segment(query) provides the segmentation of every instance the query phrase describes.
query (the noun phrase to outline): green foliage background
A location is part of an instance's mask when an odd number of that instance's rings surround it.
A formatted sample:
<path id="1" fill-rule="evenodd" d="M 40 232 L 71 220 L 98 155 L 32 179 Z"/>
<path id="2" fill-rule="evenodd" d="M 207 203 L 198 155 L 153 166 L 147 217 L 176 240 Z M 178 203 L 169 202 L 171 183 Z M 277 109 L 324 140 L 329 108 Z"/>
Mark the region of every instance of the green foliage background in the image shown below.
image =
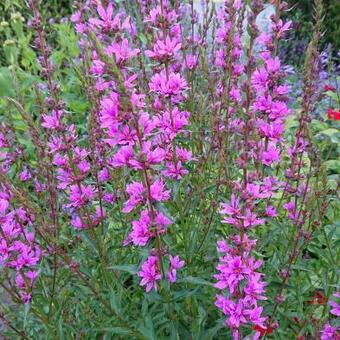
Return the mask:
<path id="1" fill-rule="evenodd" d="M 340 49 L 340 1 L 336 0 L 323 0 L 324 14 L 325 15 L 323 23 L 323 39 L 322 41 L 323 45 L 332 44 L 334 50 L 336 54 Z M 295 16 L 300 25 L 299 34 L 301 38 L 309 37 L 312 33 L 313 11 L 313 0 L 289 0 L 289 6 L 294 8 L 291 12 L 292 16 L 294 12 L 293 20 L 294 21 Z"/>
<path id="2" fill-rule="evenodd" d="M 0 46 L 6 44 L 6 41 L 11 38 L 11 34 L 7 28 L 13 20 L 13 14 L 15 15 L 20 13 L 24 20 L 23 22 L 26 24 L 31 15 L 24 0 L 0 0 Z M 72 6 L 73 0 L 46 0 L 40 1 L 39 8 L 43 17 L 47 23 L 49 19 L 53 19 L 58 22 L 61 18 L 65 17 L 69 17 L 72 12 Z M 0 65 L 6 65 L 6 57 L 2 48 L 0 48 Z M 26 34 L 25 28 L 24 28 Z"/>

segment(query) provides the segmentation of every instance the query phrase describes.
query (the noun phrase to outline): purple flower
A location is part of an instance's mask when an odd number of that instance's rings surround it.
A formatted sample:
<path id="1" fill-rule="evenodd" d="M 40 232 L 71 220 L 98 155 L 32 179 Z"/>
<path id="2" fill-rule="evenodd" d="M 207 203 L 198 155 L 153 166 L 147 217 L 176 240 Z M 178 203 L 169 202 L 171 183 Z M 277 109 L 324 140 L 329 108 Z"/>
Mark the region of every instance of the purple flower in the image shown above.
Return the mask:
<path id="1" fill-rule="evenodd" d="M 130 30 L 131 29 L 130 24 L 130 17 L 128 17 L 122 22 L 121 23 L 121 18 L 123 15 L 123 13 L 117 13 L 113 19 L 113 7 L 111 3 L 110 3 L 106 9 L 100 5 L 97 7 L 97 11 L 99 15 L 100 19 L 94 18 L 90 18 L 89 21 L 94 27 L 97 27 L 101 29 L 105 32 L 109 32 L 110 30 L 114 30 L 118 31 L 124 29 Z M 77 17 L 74 19 L 78 19 Z"/>
<path id="2" fill-rule="evenodd" d="M 183 176 L 184 175 L 188 174 L 188 170 L 187 170 L 182 167 L 182 163 L 181 161 L 177 161 L 176 165 L 172 162 L 167 162 L 166 164 L 166 168 L 162 173 L 164 176 L 178 180 L 180 180 Z"/>
<path id="3" fill-rule="evenodd" d="M 329 301 L 329 305 L 333 308 L 330 311 L 330 313 L 338 317 L 340 316 L 340 304 L 335 301 Z M 336 298 L 340 298 L 340 293 L 334 293 L 333 297 L 334 296 Z"/>
<path id="4" fill-rule="evenodd" d="M 230 203 L 222 203 L 221 206 L 222 209 L 220 211 L 221 214 L 226 214 L 231 216 L 238 215 L 240 214 L 239 199 L 233 194 L 231 194 L 231 199 Z"/>
<path id="5" fill-rule="evenodd" d="M 127 39 L 123 39 L 121 43 L 122 44 L 116 43 L 114 43 L 106 48 L 105 52 L 112 58 L 113 54 L 115 55 L 115 59 L 117 63 L 122 63 L 135 56 L 139 54 L 140 50 L 136 48 L 137 49 L 130 49 L 129 47 L 129 43 Z"/>
<path id="6" fill-rule="evenodd" d="M 156 73 L 151 79 L 150 84 L 149 82 L 150 91 L 161 95 L 166 97 L 169 96 L 177 96 L 183 92 L 187 87 L 186 81 L 182 78 L 180 74 L 171 72 L 168 78 L 164 70 L 160 73 Z"/>
<path id="7" fill-rule="evenodd" d="M 279 162 L 281 158 L 280 156 L 280 152 L 276 147 L 275 145 L 271 144 L 269 144 L 267 150 L 263 151 L 261 157 L 262 163 L 267 166 L 271 166 L 274 162 L 275 163 Z"/>
<path id="8" fill-rule="evenodd" d="M 194 70 L 197 66 L 198 57 L 194 55 L 190 54 L 189 53 L 186 57 L 186 64 L 189 70 Z"/>
<path id="9" fill-rule="evenodd" d="M 178 256 L 172 257 L 174 256 L 170 255 L 169 254 L 170 266 L 168 273 L 168 278 L 169 282 L 173 283 L 176 282 L 177 278 L 177 270 L 182 268 L 183 266 L 184 268 L 184 261 L 182 261 Z"/>
<path id="10" fill-rule="evenodd" d="M 155 201 L 159 202 L 168 200 L 170 197 L 170 190 L 165 190 L 165 184 L 163 180 L 161 179 L 157 179 L 152 185 L 151 183 L 150 190 L 151 198 Z"/>
<path id="11" fill-rule="evenodd" d="M 20 181 L 25 182 L 32 178 L 32 176 L 28 169 L 23 170 L 20 174 L 19 179 L 20 177 Z"/>
<path id="12" fill-rule="evenodd" d="M 336 327 L 332 327 L 331 325 L 327 323 L 324 327 L 322 331 L 321 340 L 339 340 L 340 338 L 340 334 L 339 336 L 338 330 Z"/>
<path id="13" fill-rule="evenodd" d="M 226 256 L 220 259 L 221 263 L 217 265 L 216 269 L 222 273 L 213 275 L 219 281 L 215 285 L 215 287 L 222 290 L 227 288 L 232 293 L 233 293 L 239 282 L 243 280 L 246 276 L 246 275 L 250 274 L 250 271 L 240 256 L 234 256 L 227 254 Z"/>
<path id="14" fill-rule="evenodd" d="M 61 119 L 63 112 L 62 110 L 53 110 L 50 116 L 45 114 L 41 116 L 43 121 L 41 124 L 41 125 L 47 129 L 57 129 L 61 128 Z"/>
<path id="15" fill-rule="evenodd" d="M 140 182 L 133 182 L 126 187 L 126 191 L 129 196 L 129 200 L 125 202 L 123 212 L 128 213 L 132 211 L 138 204 L 144 201 L 145 197 L 144 198 L 145 190 L 144 185 Z"/>
<path id="16" fill-rule="evenodd" d="M 133 146 L 124 146 L 119 149 L 117 153 L 113 156 L 112 160 L 110 160 L 109 164 L 113 167 L 118 167 L 129 166 L 131 160 L 134 156 Z"/>
<path id="17" fill-rule="evenodd" d="M 239 328 L 241 324 L 247 323 L 247 321 L 244 307 L 243 302 L 241 298 L 236 304 L 234 301 L 230 300 L 223 296 L 219 295 L 217 295 L 215 304 L 218 308 L 222 310 L 224 314 L 228 316 L 226 323 L 227 321 L 227 323 L 232 329 Z"/>
<path id="18" fill-rule="evenodd" d="M 154 43 L 153 50 L 146 50 L 145 53 L 148 57 L 156 59 L 163 62 L 175 56 L 180 49 L 182 44 L 178 42 L 177 39 L 173 39 L 172 40 L 170 36 L 166 36 L 165 42 L 163 39 L 158 40 Z"/>
<path id="19" fill-rule="evenodd" d="M 277 212 L 275 208 L 273 206 L 270 206 L 266 207 L 266 208 L 265 212 L 268 217 L 275 217 L 277 216 Z"/>
<path id="20" fill-rule="evenodd" d="M 139 220 L 132 221 L 132 226 L 133 228 L 130 234 L 129 234 L 127 242 L 131 242 L 135 245 L 140 246 L 145 246 L 148 242 L 150 238 L 154 237 L 158 234 L 162 234 L 166 231 L 166 227 L 172 223 L 170 219 L 169 219 L 164 215 L 160 212 L 155 213 L 154 219 L 152 219 L 151 214 L 148 210 L 143 210 L 140 215 Z"/>
<path id="21" fill-rule="evenodd" d="M 71 203 L 68 205 L 76 208 L 84 206 L 87 202 L 91 201 L 94 198 L 95 192 L 94 188 L 90 185 L 86 186 L 82 184 L 80 185 L 71 185 L 70 187 L 69 202 Z"/>
<path id="22" fill-rule="evenodd" d="M 15 268 L 18 271 L 25 267 L 30 267 L 36 265 L 39 261 L 41 253 L 40 249 L 37 245 L 34 250 L 29 246 L 21 242 L 17 242 L 15 245 L 10 248 L 10 250 L 17 251 L 18 253 L 17 258 L 9 263 L 10 266 Z"/>
<path id="23" fill-rule="evenodd" d="M 254 307 L 253 309 L 246 309 L 244 312 L 244 314 L 248 316 L 250 322 L 256 325 L 263 327 L 263 323 L 265 322 L 267 318 L 263 317 L 261 317 L 262 311 L 263 313 L 263 307 Z M 254 305 L 256 306 L 256 304 Z"/>
<path id="24" fill-rule="evenodd" d="M 6 210 L 7 210 L 9 206 L 9 202 L 8 200 L 4 198 L 0 198 L 0 217 L 5 215 L 6 214 Z"/>
<path id="25" fill-rule="evenodd" d="M 257 218 L 257 215 L 250 210 L 251 209 L 246 209 L 246 215 L 241 217 L 244 220 L 243 223 L 244 228 L 249 228 L 254 227 L 258 225 L 261 225 L 265 223 L 265 221 L 266 220 Z"/>
<path id="26" fill-rule="evenodd" d="M 161 278 L 162 277 L 160 271 L 158 262 L 158 258 L 155 256 L 149 256 L 148 258 L 143 264 L 140 271 L 136 274 L 143 279 L 141 280 L 140 285 L 142 286 L 146 286 L 146 291 L 147 293 L 151 291 L 153 288 L 156 292 L 157 290 L 157 283 Z"/>

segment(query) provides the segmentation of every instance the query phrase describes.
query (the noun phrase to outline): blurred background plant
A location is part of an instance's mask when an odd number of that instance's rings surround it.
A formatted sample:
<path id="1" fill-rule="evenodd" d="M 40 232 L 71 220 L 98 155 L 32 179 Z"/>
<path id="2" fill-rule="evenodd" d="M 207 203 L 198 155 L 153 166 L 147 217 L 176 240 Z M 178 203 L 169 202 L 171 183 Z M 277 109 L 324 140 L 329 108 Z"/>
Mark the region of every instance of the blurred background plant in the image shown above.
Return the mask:
<path id="1" fill-rule="evenodd" d="M 286 18 L 293 21 L 294 30 L 291 30 L 289 39 L 281 44 L 280 51 L 280 56 L 284 62 L 295 66 L 296 67 L 302 67 L 304 55 L 313 32 L 313 1 L 307 0 L 290 0 L 288 2 L 291 9 L 285 14 Z M 321 50 L 327 51 L 330 57 L 334 59 L 337 64 L 340 64 L 337 55 L 340 50 L 340 1 L 328 0 L 323 0 L 324 14 L 324 19 L 322 25 L 322 31 L 323 33 L 320 46 Z"/>
<path id="2" fill-rule="evenodd" d="M 29 62 L 29 59 L 33 59 L 32 50 L 28 51 L 29 42 L 32 36 L 26 28 L 25 24 L 30 16 L 27 6 L 24 0 L 2 0 L 0 3 L 0 41 L 3 45 L 4 48 L 0 50 L 0 65 L 4 66 L 12 63 L 13 59 L 17 59 L 20 53 L 26 54 L 25 58 L 23 58 L 24 62 Z M 57 22 L 63 22 L 72 12 L 72 0 L 50 0 L 41 2 L 41 14 L 47 19 L 50 24 Z M 27 67 L 30 65 L 22 64 L 23 67 Z M 52 35 L 49 39 L 55 39 Z"/>

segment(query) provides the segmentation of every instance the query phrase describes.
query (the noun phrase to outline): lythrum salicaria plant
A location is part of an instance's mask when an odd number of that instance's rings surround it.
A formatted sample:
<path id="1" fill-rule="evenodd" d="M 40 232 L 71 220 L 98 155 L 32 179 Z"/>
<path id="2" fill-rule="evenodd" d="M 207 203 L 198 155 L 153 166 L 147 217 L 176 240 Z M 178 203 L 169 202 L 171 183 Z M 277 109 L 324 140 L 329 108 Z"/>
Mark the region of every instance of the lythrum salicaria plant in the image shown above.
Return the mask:
<path id="1" fill-rule="evenodd" d="M 8 70 L 11 76 L 11 95 L 0 98 L 0 268 L 1 272 L 0 327 L 8 338 L 87 339 L 258 339 L 263 338 L 338 339 L 339 294 L 338 287 L 335 221 L 335 195 L 310 125 L 318 106 L 320 25 L 323 17 L 321 0 L 315 0 L 314 33 L 306 53 L 300 102 L 292 102 L 289 68 L 278 57 L 280 42 L 286 39 L 293 23 L 282 20 L 282 13 L 289 10 L 287 3 L 277 0 L 268 4 L 263 0 L 187 1 L 154 0 L 146 1 L 75 1 L 73 14 L 66 23 L 53 24 L 39 12 L 39 0 L 28 0 L 29 18 L 26 29 L 32 37 L 30 53 L 34 56 L 28 64 L 12 58 Z M 273 12 L 264 26 L 259 19 L 269 5 Z"/>

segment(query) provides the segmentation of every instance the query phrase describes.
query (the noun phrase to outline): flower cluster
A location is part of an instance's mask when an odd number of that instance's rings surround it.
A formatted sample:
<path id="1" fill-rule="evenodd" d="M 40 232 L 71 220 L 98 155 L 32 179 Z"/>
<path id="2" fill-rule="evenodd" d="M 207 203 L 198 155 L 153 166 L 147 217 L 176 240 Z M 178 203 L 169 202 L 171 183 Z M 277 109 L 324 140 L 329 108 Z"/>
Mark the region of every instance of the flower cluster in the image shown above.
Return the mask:
<path id="1" fill-rule="evenodd" d="M 0 192 L 0 216 L 1 222 L 0 245 L 0 266 L 15 270 L 15 282 L 20 294 L 22 301 L 26 303 L 31 300 L 31 293 L 38 275 L 36 268 L 42 256 L 42 252 L 37 242 L 33 231 L 34 227 L 34 217 L 25 208 L 13 208 L 10 203 L 12 194 L 3 185 Z"/>
<path id="2" fill-rule="evenodd" d="M 18 205 L 13 193 L 1 177 L 0 195 L 0 267 L 5 278 L 10 281 L 12 276 L 9 272 L 14 271 L 15 284 L 18 289 L 21 300 L 25 303 L 29 302 L 32 297 L 32 292 L 36 280 L 38 276 L 37 266 L 41 259 L 43 254 L 35 236 L 34 228 L 36 223 L 34 215 L 25 204 Z M 11 170 L 11 166 L 15 164 L 20 158 L 22 151 L 17 148 L 13 150 L 10 138 L 11 134 L 9 129 L 2 125 L 0 132 L 0 175 L 2 176 Z M 21 172 L 20 180 L 23 182 L 30 179 L 31 176 L 29 171 L 26 169 Z M 40 184 L 36 180 L 36 187 Z"/>
<path id="3" fill-rule="evenodd" d="M 97 160 L 94 154 L 96 150 L 81 147 L 75 124 L 68 124 L 65 109 L 66 104 L 61 98 L 59 85 L 53 77 L 54 67 L 50 57 L 51 53 L 50 47 L 48 46 L 41 19 L 34 0 L 32 0 L 29 4 L 34 16 L 30 24 L 37 31 L 36 44 L 36 48 L 40 54 L 38 62 L 39 62 L 42 79 L 46 81 L 46 85 L 43 90 L 44 102 L 45 105 L 41 117 L 41 127 L 46 131 L 47 156 L 53 167 L 48 170 L 50 176 L 54 176 L 48 182 L 57 181 L 56 187 L 59 191 L 65 193 L 67 197 L 67 202 L 64 207 L 71 220 L 71 224 L 74 228 L 83 229 L 97 226 L 104 217 L 104 211 L 101 205 L 95 206 L 94 201 L 98 199 L 99 185 L 98 176 L 94 176 L 92 169 L 93 162 Z M 95 181 L 92 177 L 97 177 L 96 185 L 92 185 Z M 90 153 L 92 157 L 92 164 L 90 163 L 89 158 Z M 52 186 L 50 182 L 50 192 Z"/>
<path id="4" fill-rule="evenodd" d="M 224 131 L 227 135 L 230 131 L 229 130 L 233 123 L 230 124 L 230 119 L 236 108 L 241 102 L 241 92 L 239 86 L 239 79 L 244 71 L 244 65 L 241 61 L 243 51 L 242 50 L 241 38 L 243 33 L 243 24 L 245 8 L 243 1 L 225 1 L 223 10 L 219 11 L 217 17 L 217 22 L 218 26 L 215 37 L 218 48 L 213 56 L 213 62 L 218 69 L 225 71 L 217 73 L 222 75 L 218 81 L 216 95 L 218 99 L 216 105 L 218 109 L 218 113 L 216 118 L 214 127 L 217 132 L 217 136 L 220 136 L 220 131 Z M 226 111 L 223 118 L 222 111 Z M 234 123 L 240 123 L 235 121 Z"/>
<path id="5" fill-rule="evenodd" d="M 273 331 L 274 326 L 268 318 L 262 316 L 263 308 L 257 304 L 265 299 L 265 288 L 266 284 L 263 280 L 263 275 L 259 270 L 263 262 L 254 258 L 252 252 L 256 245 L 256 240 L 250 238 L 251 229 L 265 225 L 266 218 L 277 217 L 277 210 L 270 204 L 270 200 L 283 186 L 276 176 L 272 176 L 272 169 L 280 162 L 285 146 L 283 136 L 285 118 L 290 114 L 286 101 L 286 95 L 289 89 L 282 81 L 284 74 L 279 58 L 273 56 L 273 47 L 276 41 L 281 38 L 284 32 L 289 29 L 289 23 L 285 24 L 273 17 L 270 32 L 264 32 L 255 39 L 256 34 L 252 34 L 250 45 L 256 46 L 256 52 L 248 49 L 247 53 L 254 53 L 253 57 L 257 64 L 249 63 L 244 65 L 232 62 L 236 66 L 236 70 L 231 70 L 227 85 L 234 84 L 227 92 L 230 106 L 226 108 L 227 112 L 227 120 L 238 108 L 238 103 L 242 103 L 242 107 L 246 108 L 244 121 L 237 119 L 234 125 L 235 132 L 244 136 L 243 142 L 237 162 L 243 171 L 242 179 L 233 182 L 230 202 L 221 205 L 222 223 L 235 227 L 236 233 L 225 241 L 219 241 L 218 250 L 224 254 L 216 268 L 220 272 L 214 276 L 218 281 L 215 285 L 218 289 L 227 291 L 227 295 L 217 294 L 215 305 L 227 316 L 227 324 L 232 331 L 234 339 L 239 339 L 242 325 L 252 324 L 255 331 L 255 338 Z M 223 24 L 217 31 L 217 40 L 239 39 L 240 33 L 232 32 L 231 27 L 235 27 L 232 17 L 228 20 L 224 17 Z M 225 13 L 231 15 L 244 6 L 241 1 L 236 3 L 225 1 Z M 256 14 L 261 10 L 261 3 L 257 2 L 254 6 L 252 13 L 248 18 L 251 27 L 255 27 Z M 238 70 L 247 69 L 248 79 L 244 81 L 242 87 L 236 85 L 241 81 Z M 243 54 L 240 44 L 233 43 L 235 58 L 239 58 Z M 227 56 L 219 53 L 218 66 L 225 67 Z M 245 93 L 237 92 L 236 88 L 243 88 Z M 228 37 L 233 34 L 232 38 Z"/>
<path id="6" fill-rule="evenodd" d="M 185 98 L 186 80 L 170 65 L 177 57 L 181 48 L 179 27 L 174 26 L 174 18 L 178 15 L 171 9 L 170 4 L 165 1 L 160 6 L 146 10 L 145 21 L 150 22 L 156 33 L 156 40 L 152 49 L 145 51 L 145 56 L 159 63 L 155 67 L 156 72 L 151 75 L 147 91 L 140 76 L 134 72 L 134 63 L 141 60 L 142 50 L 134 47 L 135 28 L 130 17 L 121 12 L 114 14 L 112 3 L 105 8 L 101 5 L 91 6 L 87 12 L 92 13 L 94 17 L 86 19 L 81 11 L 76 12 L 72 18 L 77 31 L 83 38 L 82 43 L 84 47 L 91 45 L 92 49 L 90 73 L 95 82 L 95 90 L 101 99 L 95 116 L 104 134 L 102 141 L 106 146 L 106 159 L 100 174 L 106 173 L 105 180 L 109 179 L 111 171 L 121 171 L 125 169 L 138 172 L 140 180 L 127 184 L 125 191 L 127 200 L 124 204 L 123 212 L 127 214 L 138 214 L 138 218 L 132 221 L 132 230 L 124 241 L 124 245 L 145 246 L 153 242 L 155 246 L 138 274 L 142 278 L 141 285 L 145 285 L 148 293 L 153 287 L 157 291 L 157 281 L 165 276 L 163 258 L 166 251 L 162 245 L 162 235 L 172 223 L 171 219 L 158 210 L 157 205 L 170 199 L 171 193 L 167 188 L 165 178 L 180 180 L 187 172 L 183 163 L 191 159 L 191 153 L 183 148 L 176 145 L 175 138 L 184 132 L 184 128 L 188 125 L 189 113 L 181 110 L 179 104 Z M 73 188 L 71 207 L 90 200 L 95 194 L 93 187 Z M 176 271 L 185 265 L 178 257 L 169 255 L 168 281 L 176 282 Z"/>

